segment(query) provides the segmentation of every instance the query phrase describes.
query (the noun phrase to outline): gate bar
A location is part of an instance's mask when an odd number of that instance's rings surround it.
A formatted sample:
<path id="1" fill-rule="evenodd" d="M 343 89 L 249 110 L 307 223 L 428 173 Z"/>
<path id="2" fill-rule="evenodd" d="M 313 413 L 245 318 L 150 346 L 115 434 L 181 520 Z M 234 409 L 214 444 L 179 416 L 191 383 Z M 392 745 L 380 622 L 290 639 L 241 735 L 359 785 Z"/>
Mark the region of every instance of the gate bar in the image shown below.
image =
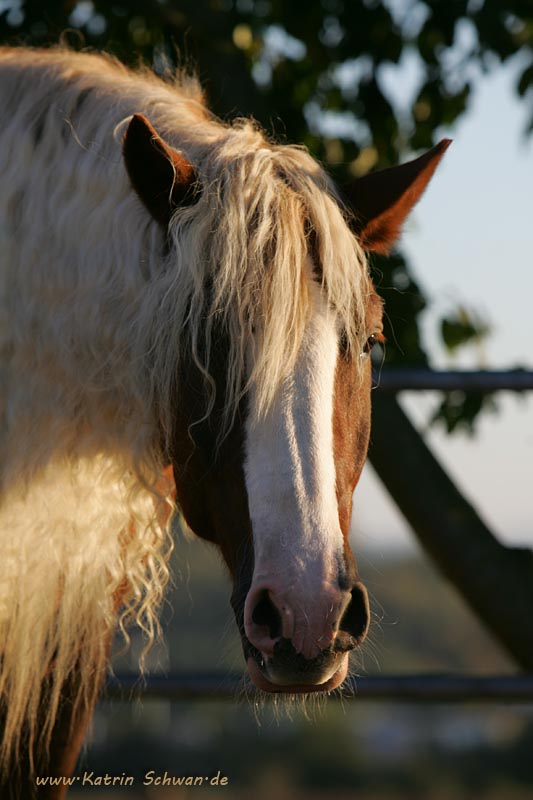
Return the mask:
<path id="1" fill-rule="evenodd" d="M 358 677 L 347 680 L 340 691 L 332 693 L 332 699 L 381 701 L 439 703 L 450 703 L 476 701 L 495 703 L 533 703 L 533 674 L 487 676 L 438 674 L 420 674 L 416 675 L 385 675 Z M 163 699 L 171 701 L 192 700 L 233 700 L 244 694 L 252 698 L 255 693 L 254 687 L 243 674 L 205 673 L 184 673 L 166 675 L 152 675 L 143 679 L 135 674 L 118 674 L 108 680 L 103 699 L 129 700 L 133 697 L 141 697 L 148 700 Z"/>
<path id="2" fill-rule="evenodd" d="M 373 370 L 373 385 L 381 391 L 393 393 L 401 391 L 483 391 L 487 392 L 504 391 L 533 391 L 533 371 L 524 369 L 504 370 L 485 370 L 477 371 L 455 370 L 450 371 L 407 368 L 385 367 L 381 370 Z"/>

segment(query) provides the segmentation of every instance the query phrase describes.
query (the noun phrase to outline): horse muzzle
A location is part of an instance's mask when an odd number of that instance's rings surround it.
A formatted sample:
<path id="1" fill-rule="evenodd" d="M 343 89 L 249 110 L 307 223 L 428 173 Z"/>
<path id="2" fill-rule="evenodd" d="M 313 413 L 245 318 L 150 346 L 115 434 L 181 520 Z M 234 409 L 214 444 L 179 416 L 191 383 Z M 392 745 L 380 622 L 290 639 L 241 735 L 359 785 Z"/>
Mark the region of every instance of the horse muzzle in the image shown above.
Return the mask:
<path id="1" fill-rule="evenodd" d="M 347 676 L 349 652 L 361 644 L 368 630 L 369 612 L 367 591 L 358 580 L 350 592 L 331 586 L 322 588 L 305 614 L 302 605 L 288 592 L 283 595 L 261 585 L 250 588 L 245 603 L 241 630 L 244 651 L 251 678 L 258 688 L 270 692 L 300 693 L 331 691 L 341 684 Z"/>

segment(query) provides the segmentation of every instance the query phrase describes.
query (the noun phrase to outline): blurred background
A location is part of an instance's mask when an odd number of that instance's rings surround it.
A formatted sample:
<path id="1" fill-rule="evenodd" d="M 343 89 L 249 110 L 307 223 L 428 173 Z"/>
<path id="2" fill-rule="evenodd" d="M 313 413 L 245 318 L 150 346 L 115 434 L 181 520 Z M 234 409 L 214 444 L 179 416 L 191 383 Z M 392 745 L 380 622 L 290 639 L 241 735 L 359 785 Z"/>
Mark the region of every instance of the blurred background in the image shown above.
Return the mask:
<path id="1" fill-rule="evenodd" d="M 103 48 L 134 66 L 143 60 L 163 75 L 183 66 L 199 74 L 210 107 L 221 116 L 252 115 L 277 139 L 305 144 L 343 186 L 368 171 L 404 161 L 445 136 L 455 139 L 391 259 L 372 259 L 373 277 L 387 304 L 387 344 L 377 366 L 532 369 L 533 213 L 533 8 L 531 0 L 292 0 L 149 0 L 83 1 L 0 0 L 0 42 L 47 46 L 61 40 L 71 48 Z M 526 705 L 419 705 L 331 700 L 311 723 L 302 712 L 278 719 L 268 707 L 259 712 L 245 692 L 231 701 L 101 703 L 80 769 L 137 776 L 135 788 L 76 790 L 71 797 L 159 798 L 223 794 L 232 798 L 418 798 L 426 800 L 515 800 L 533 797 L 533 708 Z M 488 632 L 490 625 L 466 607 L 461 588 L 442 577 L 443 564 L 429 559 L 369 464 L 356 492 L 352 539 L 362 576 L 372 595 L 374 621 L 371 639 L 353 668 L 357 674 L 433 672 L 512 675 L 525 663 Z M 505 549 L 531 546 L 533 436 L 531 395 L 453 392 L 401 393 L 397 401 L 455 483 Z M 243 661 L 229 604 L 230 587 L 215 552 L 177 531 L 173 586 L 164 613 L 167 644 L 150 653 L 150 668 L 156 672 L 243 671 Z M 186 790 L 143 787 L 141 777 L 148 770 L 186 775 L 226 774 L 229 786 Z M 135 671 L 142 643 L 135 637 L 130 652 L 115 657 L 116 672 Z"/>

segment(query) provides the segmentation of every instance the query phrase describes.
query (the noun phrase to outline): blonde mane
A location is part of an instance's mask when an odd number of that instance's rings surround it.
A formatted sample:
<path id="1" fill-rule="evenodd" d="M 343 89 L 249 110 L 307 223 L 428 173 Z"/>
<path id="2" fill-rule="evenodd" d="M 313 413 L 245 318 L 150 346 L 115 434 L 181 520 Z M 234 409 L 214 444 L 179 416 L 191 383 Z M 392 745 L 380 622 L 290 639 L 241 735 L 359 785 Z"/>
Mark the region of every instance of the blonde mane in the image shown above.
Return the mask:
<path id="1" fill-rule="evenodd" d="M 211 339 L 219 323 L 228 331 L 229 348 L 224 432 L 230 427 L 240 398 L 254 384 L 258 415 L 265 412 L 296 359 L 310 310 L 310 280 L 319 280 L 351 348 L 360 353 L 365 339 L 364 309 L 370 289 L 363 252 L 348 227 L 328 177 L 303 148 L 270 143 L 253 122 L 241 119 L 228 126 L 210 116 L 195 81 L 183 77 L 171 86 L 145 70 L 134 73 L 108 57 L 83 53 L 0 49 L 0 101 L 7 121 L 0 133 L 0 424 L 0 539 L 3 553 L 0 569 L 0 703 L 7 708 L 1 755 L 4 765 L 19 746 L 21 735 L 46 744 L 56 717 L 61 687 L 76 668 L 80 673 L 79 704 L 92 703 L 104 670 L 119 603 L 121 626 L 133 618 L 151 643 L 158 631 L 157 613 L 168 576 L 167 561 L 171 543 L 165 514 L 170 486 L 161 484 L 162 454 L 161 433 L 170 438 L 179 354 L 187 347 L 209 380 Z M 133 191 L 122 160 L 121 141 L 130 117 L 142 112 L 166 141 L 183 152 L 197 170 L 200 189 L 197 203 L 174 212 L 169 231 L 170 246 Z M 50 684 L 46 720 L 36 721 L 44 681 Z"/>

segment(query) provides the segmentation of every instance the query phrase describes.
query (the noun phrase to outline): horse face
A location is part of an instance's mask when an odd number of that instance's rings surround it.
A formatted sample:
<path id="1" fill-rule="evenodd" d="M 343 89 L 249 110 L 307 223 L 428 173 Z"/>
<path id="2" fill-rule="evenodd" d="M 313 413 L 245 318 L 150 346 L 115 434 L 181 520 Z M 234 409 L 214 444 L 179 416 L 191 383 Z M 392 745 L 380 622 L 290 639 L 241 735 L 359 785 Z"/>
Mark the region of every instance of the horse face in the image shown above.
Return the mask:
<path id="1" fill-rule="evenodd" d="M 210 380 L 214 403 L 208 414 L 205 378 L 192 359 L 181 359 L 174 407 L 176 411 L 171 451 L 178 501 L 187 523 L 196 534 L 218 545 L 233 579 L 232 602 L 251 676 L 258 687 L 271 692 L 330 691 L 342 683 L 348 671 L 348 652 L 363 641 L 369 625 L 368 595 L 358 577 L 355 560 L 348 543 L 353 492 L 365 461 L 370 429 L 371 368 L 367 350 L 381 331 L 381 302 L 371 290 L 367 295 L 365 329 L 368 345 L 360 354 L 343 349 L 343 333 L 320 285 L 313 280 L 314 266 L 310 260 L 308 272 L 312 308 L 293 370 L 286 376 L 266 412 L 258 415 L 253 385 L 242 401 L 228 435 L 221 442 L 217 439 L 225 407 L 228 342 L 223 328 L 211 332 Z M 396 238 L 401 222 L 424 189 L 445 148 L 443 144 L 411 164 L 364 178 L 350 193 L 357 209 L 357 234 L 366 248 L 384 252 Z M 165 227 L 170 216 L 160 204 L 163 196 L 177 203 L 190 201 L 189 185 L 193 171 L 137 116 L 125 136 L 124 155 L 133 186 L 156 220 Z M 154 174 L 159 182 L 167 184 L 153 186 Z"/>
<path id="2" fill-rule="evenodd" d="M 363 641 L 368 627 L 369 616 L 367 594 L 359 579 L 348 541 L 353 492 L 365 460 L 370 428 L 370 361 L 368 353 L 345 352 L 334 314 L 326 306 L 319 284 L 312 285 L 313 308 L 294 372 L 286 377 L 266 416 L 257 417 L 253 389 L 244 400 L 229 435 L 219 445 L 217 438 L 223 408 L 226 374 L 224 333 L 220 330 L 210 371 L 214 382 L 215 406 L 206 417 L 204 378 L 192 362 L 184 362 L 178 385 L 187 387 L 176 400 L 177 413 L 172 452 L 178 502 L 188 524 L 197 535 L 218 545 L 231 574 L 233 585 L 232 603 L 252 678 L 259 687 L 269 691 L 331 690 L 346 678 L 348 652 Z M 381 332 L 381 303 L 376 294 L 368 296 L 366 331 L 369 339 Z"/>

